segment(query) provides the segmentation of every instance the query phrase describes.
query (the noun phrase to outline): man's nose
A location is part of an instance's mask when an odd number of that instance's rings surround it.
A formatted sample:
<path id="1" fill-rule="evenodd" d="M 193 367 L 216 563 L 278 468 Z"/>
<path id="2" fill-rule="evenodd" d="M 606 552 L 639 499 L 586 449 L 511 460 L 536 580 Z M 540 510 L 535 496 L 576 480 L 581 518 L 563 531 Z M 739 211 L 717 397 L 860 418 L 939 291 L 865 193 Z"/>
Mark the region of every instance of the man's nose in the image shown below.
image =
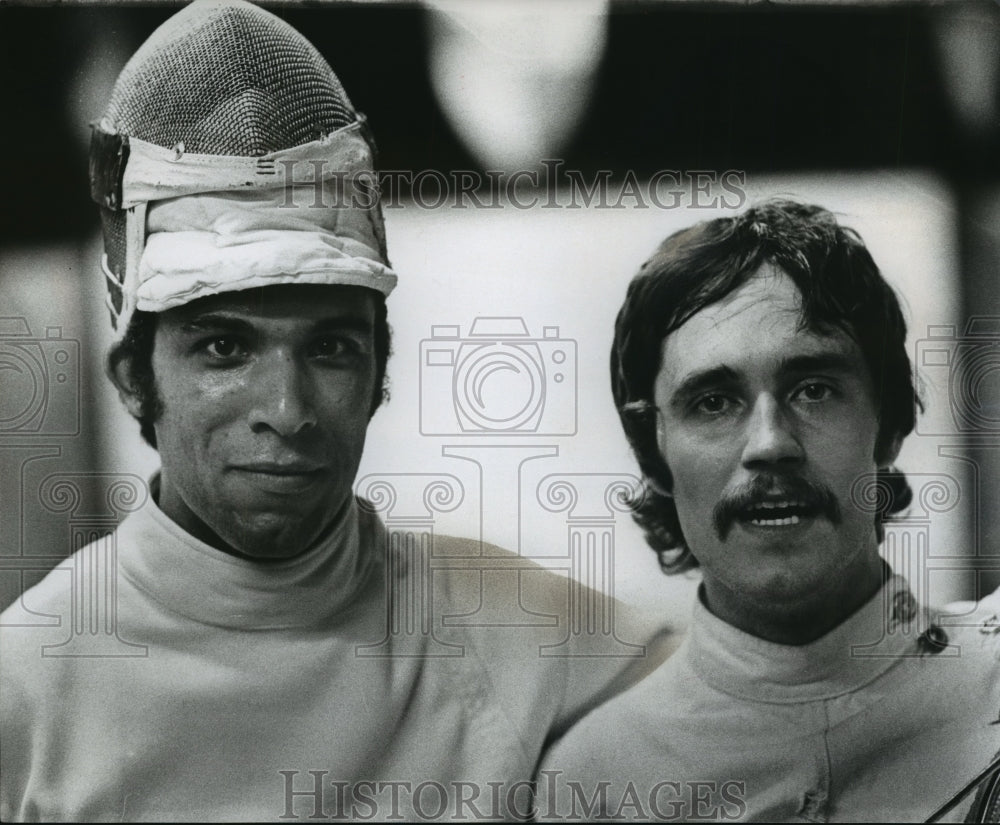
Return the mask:
<path id="1" fill-rule="evenodd" d="M 764 394 L 757 398 L 746 426 L 746 440 L 742 457 L 743 465 L 750 468 L 766 465 L 799 463 L 804 459 L 804 453 L 795 428 L 795 423 L 772 395 Z"/>
<path id="2" fill-rule="evenodd" d="M 258 362 L 252 376 L 253 403 L 250 412 L 250 427 L 255 432 L 272 431 L 283 437 L 291 437 L 316 425 L 317 419 L 314 403 L 314 386 L 306 368 L 290 354 L 273 353 Z"/>

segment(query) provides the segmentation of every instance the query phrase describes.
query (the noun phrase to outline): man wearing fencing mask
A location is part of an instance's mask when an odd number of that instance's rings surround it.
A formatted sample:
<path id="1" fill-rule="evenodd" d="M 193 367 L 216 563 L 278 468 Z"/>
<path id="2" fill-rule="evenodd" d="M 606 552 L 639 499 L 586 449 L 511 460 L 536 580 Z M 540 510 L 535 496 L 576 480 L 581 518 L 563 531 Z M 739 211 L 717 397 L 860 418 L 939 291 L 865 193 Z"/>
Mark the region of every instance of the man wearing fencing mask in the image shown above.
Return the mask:
<path id="1" fill-rule="evenodd" d="M 398 279 L 387 261 L 370 134 L 328 64 L 300 34 L 267 11 L 236 1 L 191 3 L 156 31 L 122 71 L 103 119 L 95 127 L 91 161 L 92 194 L 101 209 L 106 254 L 103 263 L 116 341 L 108 359 L 111 379 L 162 461 L 147 504 L 119 526 L 113 587 L 118 635 L 144 655 L 118 658 L 51 656 L 45 629 L 3 627 L 0 816 L 5 820 L 243 820 L 316 818 L 501 819 L 530 815 L 532 773 L 546 741 L 627 679 L 637 660 L 539 655 L 566 635 L 566 581 L 542 570 L 521 571 L 525 599 L 560 621 L 554 627 L 441 627 L 440 616 L 474 612 L 483 579 L 458 572 L 427 574 L 351 492 L 370 418 L 381 402 L 389 341 L 385 299 Z M 433 628 L 397 649 L 387 626 L 395 597 L 426 587 L 432 595 Z M 35 608 L 57 615 L 68 610 L 68 577 L 58 568 L 25 596 Z M 479 543 L 435 536 L 435 552 L 467 558 L 482 555 Z"/>

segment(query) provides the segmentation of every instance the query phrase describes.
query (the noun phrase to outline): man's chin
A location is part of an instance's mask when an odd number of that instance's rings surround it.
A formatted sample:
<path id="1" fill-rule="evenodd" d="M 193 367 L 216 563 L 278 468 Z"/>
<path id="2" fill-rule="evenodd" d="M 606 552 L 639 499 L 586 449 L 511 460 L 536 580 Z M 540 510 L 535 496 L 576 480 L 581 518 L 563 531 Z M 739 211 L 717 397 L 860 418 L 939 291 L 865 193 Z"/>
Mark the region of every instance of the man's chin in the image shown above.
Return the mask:
<path id="1" fill-rule="evenodd" d="M 276 561 L 293 558 L 302 554 L 313 546 L 322 532 L 322 525 L 287 513 L 243 513 L 236 524 L 231 525 L 220 537 L 231 549 L 234 555 L 257 561 Z"/>
<path id="2" fill-rule="evenodd" d="M 836 549 L 822 542 L 815 542 L 810 545 L 795 544 L 761 553 L 746 553 L 742 565 L 721 572 L 720 583 L 738 595 L 740 601 L 748 601 L 778 609 L 797 609 L 824 599 L 829 593 L 841 590 L 847 580 L 858 579 L 847 558 L 837 556 Z"/>
<path id="3" fill-rule="evenodd" d="M 795 572 L 765 565 L 761 565 L 752 570 L 743 570 L 734 577 L 729 570 L 725 578 L 706 583 L 709 607 L 718 614 L 712 603 L 720 598 L 730 605 L 742 604 L 749 614 L 762 612 L 778 616 L 783 614 L 794 615 L 808 609 L 829 585 L 829 579 L 814 572 L 800 571 Z"/>
<path id="4" fill-rule="evenodd" d="M 219 536 L 237 555 L 258 560 L 281 560 L 295 557 L 309 550 L 337 518 L 344 505 L 344 493 L 325 486 L 314 486 L 296 495 L 274 495 L 256 490 L 249 492 L 245 489 L 229 490 L 227 511 L 219 530 Z"/>

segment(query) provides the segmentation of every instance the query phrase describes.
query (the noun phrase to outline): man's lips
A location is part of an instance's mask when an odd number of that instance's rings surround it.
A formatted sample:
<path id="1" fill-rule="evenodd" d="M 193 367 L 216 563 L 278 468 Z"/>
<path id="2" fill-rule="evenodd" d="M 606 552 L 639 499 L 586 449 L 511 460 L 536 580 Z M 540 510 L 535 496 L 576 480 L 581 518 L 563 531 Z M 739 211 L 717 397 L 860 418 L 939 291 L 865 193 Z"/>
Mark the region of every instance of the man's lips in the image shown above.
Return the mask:
<path id="1" fill-rule="evenodd" d="M 267 492 L 282 494 L 300 493 L 306 491 L 323 477 L 326 472 L 325 467 L 310 462 L 294 461 L 290 462 L 252 462 L 244 464 L 233 465 L 232 470 L 258 488 Z"/>
<path id="2" fill-rule="evenodd" d="M 824 517 L 834 524 L 840 523 L 841 517 L 839 504 L 831 491 L 824 486 L 798 476 L 782 477 L 772 477 L 759 475 L 726 496 L 716 507 L 713 513 L 713 522 L 720 539 L 724 540 L 733 526 L 739 524 L 744 527 L 771 530 L 786 530 L 810 524 L 816 517 Z"/>
<path id="3" fill-rule="evenodd" d="M 787 498 L 780 498 L 769 500 L 764 500 L 746 507 L 736 514 L 737 519 L 741 522 L 760 527 L 787 527 L 799 524 L 804 520 L 812 517 L 818 514 L 818 508 L 813 505 L 799 499 Z"/>
<path id="4" fill-rule="evenodd" d="M 303 461 L 288 461 L 286 462 L 256 462 L 234 465 L 235 469 L 251 472 L 279 475 L 302 475 L 322 471 L 322 466 Z"/>

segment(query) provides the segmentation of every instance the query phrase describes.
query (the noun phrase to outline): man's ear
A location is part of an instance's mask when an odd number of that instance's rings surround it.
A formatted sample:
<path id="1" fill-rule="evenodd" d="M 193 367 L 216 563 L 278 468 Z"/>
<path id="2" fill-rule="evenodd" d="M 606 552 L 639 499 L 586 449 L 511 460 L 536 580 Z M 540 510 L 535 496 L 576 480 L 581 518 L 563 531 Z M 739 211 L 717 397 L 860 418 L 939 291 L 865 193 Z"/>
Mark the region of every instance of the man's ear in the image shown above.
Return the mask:
<path id="1" fill-rule="evenodd" d="M 106 372 L 109 378 L 118 390 L 119 396 L 130 415 L 137 419 L 141 417 L 142 411 L 142 405 L 140 395 L 134 383 L 131 372 L 131 361 L 126 357 L 113 358 L 109 356 L 106 366 Z"/>

